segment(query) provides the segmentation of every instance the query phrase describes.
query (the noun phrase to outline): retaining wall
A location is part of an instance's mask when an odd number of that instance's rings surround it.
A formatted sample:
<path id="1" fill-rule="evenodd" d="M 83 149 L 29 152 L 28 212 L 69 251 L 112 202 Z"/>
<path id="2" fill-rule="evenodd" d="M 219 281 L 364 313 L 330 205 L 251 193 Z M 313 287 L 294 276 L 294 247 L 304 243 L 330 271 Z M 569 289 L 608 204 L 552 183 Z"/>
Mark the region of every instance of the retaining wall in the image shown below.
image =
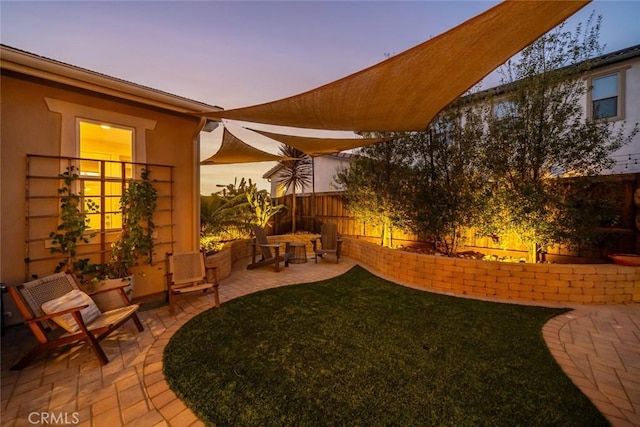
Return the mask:
<path id="1" fill-rule="evenodd" d="M 505 299 L 524 302 L 529 301 L 581 304 L 604 304 L 640 302 L 640 267 L 629 267 L 610 264 L 540 264 L 508 263 L 452 258 L 420 254 L 390 249 L 358 239 L 345 238 L 342 245 L 342 254 L 354 259 L 374 272 L 396 281 L 434 291 L 475 297 Z M 217 266 L 219 280 L 230 275 L 232 264 L 239 259 L 251 256 L 252 239 L 229 242 L 220 253 L 207 257 L 207 266 Z M 312 249 L 310 241 L 316 235 L 281 235 L 268 237 L 269 243 L 282 243 L 287 242 L 306 242 L 308 254 Z"/>
<path id="2" fill-rule="evenodd" d="M 640 267 L 629 267 L 610 264 L 540 264 L 508 263 L 452 258 L 420 254 L 391 249 L 356 239 L 345 238 L 343 244 L 341 253 L 365 265 L 373 271 L 393 279 L 429 290 L 460 295 L 527 301 L 596 304 L 640 302 Z"/>

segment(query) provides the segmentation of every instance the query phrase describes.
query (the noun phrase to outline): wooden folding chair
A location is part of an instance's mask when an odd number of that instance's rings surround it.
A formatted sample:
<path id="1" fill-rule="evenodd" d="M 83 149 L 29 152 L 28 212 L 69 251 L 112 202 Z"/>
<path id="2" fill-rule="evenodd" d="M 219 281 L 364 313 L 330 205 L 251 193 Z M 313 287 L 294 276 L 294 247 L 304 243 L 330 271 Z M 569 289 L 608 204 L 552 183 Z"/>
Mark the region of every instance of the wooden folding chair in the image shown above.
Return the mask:
<path id="1" fill-rule="evenodd" d="M 82 298 L 89 296 L 112 291 L 119 292 L 125 304 L 123 307 L 105 312 L 99 312 L 96 305 L 97 316 L 90 321 L 85 322 L 81 311 L 95 304 L 87 297 L 88 303 L 73 307 L 64 302 L 68 295 L 81 295 L 80 289 L 76 278 L 71 273 L 60 273 L 29 282 L 13 287 L 8 287 L 8 291 L 27 324 L 38 341 L 38 345 L 14 365 L 12 369 L 21 369 L 28 365 L 37 355 L 50 349 L 81 341 L 85 341 L 103 366 L 110 362 L 100 345 L 101 341 L 130 319 L 134 321 L 139 332 L 145 330 L 136 313 L 140 305 L 130 303 L 124 291 L 125 284 L 121 287 L 106 289 L 87 294 L 82 294 Z M 62 323 L 73 329 L 57 337 L 51 332 L 51 320 Z M 44 312 L 42 306 L 46 303 L 53 303 L 62 308 L 58 311 L 48 314 Z M 60 320 L 67 314 L 69 322 Z"/>
<path id="2" fill-rule="evenodd" d="M 252 229 L 255 237 L 252 249 L 252 262 L 246 268 L 250 270 L 264 266 L 273 265 L 276 272 L 280 272 L 280 263 L 284 261 L 284 266 L 288 267 L 290 259 L 292 254 L 287 252 L 280 254 L 281 244 L 270 244 L 263 229 L 256 225 L 252 225 Z M 256 260 L 258 248 L 260 248 L 262 256 L 261 260 L 257 261 Z M 274 253 L 271 252 L 273 248 Z"/>
<path id="3" fill-rule="evenodd" d="M 220 306 L 218 288 L 217 271 L 217 267 L 206 267 L 205 262 L 205 256 L 204 252 L 186 252 L 184 253 L 167 253 L 167 276 L 169 307 L 170 313 L 174 315 L 175 309 L 175 301 L 177 297 L 197 293 L 201 294 L 213 290 L 216 308 Z"/>
<path id="4" fill-rule="evenodd" d="M 311 240 L 313 247 L 313 251 L 315 255 L 315 262 L 317 263 L 318 256 L 321 257 L 326 254 L 335 254 L 337 263 L 339 262 L 342 239 L 338 238 L 337 225 L 333 223 L 327 223 L 322 225 L 320 238 Z M 320 246 L 317 245 L 319 240 Z"/>

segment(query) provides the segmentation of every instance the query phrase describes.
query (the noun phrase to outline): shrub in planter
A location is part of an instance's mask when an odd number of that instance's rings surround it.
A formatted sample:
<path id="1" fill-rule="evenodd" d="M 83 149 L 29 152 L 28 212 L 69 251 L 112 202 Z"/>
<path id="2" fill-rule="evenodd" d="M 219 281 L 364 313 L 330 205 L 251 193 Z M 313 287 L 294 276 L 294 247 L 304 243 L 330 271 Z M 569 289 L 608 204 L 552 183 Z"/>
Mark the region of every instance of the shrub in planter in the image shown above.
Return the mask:
<path id="1" fill-rule="evenodd" d="M 123 282 L 127 282 L 129 286 L 125 289 L 130 299 L 133 295 L 134 285 L 134 277 L 131 270 L 132 267 L 141 263 L 151 263 L 153 250 L 153 235 L 155 227 L 153 220 L 153 215 L 157 207 L 157 191 L 149 177 L 150 173 L 149 169 L 141 169 L 141 180 L 130 180 L 120 202 L 120 208 L 122 212 L 122 231 L 117 240 L 112 244 L 110 260 L 105 267 L 105 286 L 120 286 Z M 96 297 L 96 302 L 100 301 L 99 306 L 108 306 L 122 303 L 118 301 L 106 302 L 110 295 Z"/>
<path id="2" fill-rule="evenodd" d="M 88 258 L 80 259 L 76 257 L 78 244 L 88 243 L 95 234 L 90 231 L 88 214 L 99 212 L 99 206 L 90 199 L 85 200 L 76 189 L 79 185 L 80 172 L 78 168 L 72 165 L 66 168 L 65 172 L 59 175 L 64 184 L 57 190 L 60 197 L 60 212 L 59 223 L 55 231 L 51 232 L 49 236 L 52 245 L 50 250 L 51 254 L 61 253 L 64 258 L 55 268 L 56 273 L 64 271 L 72 273 L 82 281 L 87 281 L 96 276 L 100 271 L 100 266 L 90 262 Z"/>

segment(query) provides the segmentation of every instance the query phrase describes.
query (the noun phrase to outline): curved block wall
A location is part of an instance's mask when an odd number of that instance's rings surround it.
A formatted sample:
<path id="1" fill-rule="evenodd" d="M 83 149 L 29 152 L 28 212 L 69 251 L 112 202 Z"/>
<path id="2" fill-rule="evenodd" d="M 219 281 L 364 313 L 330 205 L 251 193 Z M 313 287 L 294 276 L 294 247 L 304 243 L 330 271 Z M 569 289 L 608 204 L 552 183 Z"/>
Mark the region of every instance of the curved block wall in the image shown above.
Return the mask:
<path id="1" fill-rule="evenodd" d="M 392 280 L 433 291 L 475 297 L 526 302 L 586 304 L 604 304 L 640 302 L 640 267 L 628 267 L 609 264 L 523 264 L 483 261 L 426 255 L 390 249 L 358 239 L 345 238 L 342 247 L 342 254 L 354 259 L 371 270 Z M 251 256 L 252 240 L 239 240 L 227 244 L 222 251 L 207 258 L 207 265 L 218 267 L 218 279 L 226 278 L 231 272 L 232 264 L 239 259 Z M 270 243 L 281 243 L 287 241 L 307 242 L 307 251 L 311 252 L 310 239 L 315 235 L 269 236 Z"/>
<path id="2" fill-rule="evenodd" d="M 593 304 L 640 302 L 640 267 L 629 267 L 610 264 L 524 264 L 474 260 L 427 255 L 394 250 L 356 239 L 345 238 L 343 245 L 343 254 L 367 266 L 373 271 L 390 278 L 422 288 L 459 295 L 527 301 Z"/>

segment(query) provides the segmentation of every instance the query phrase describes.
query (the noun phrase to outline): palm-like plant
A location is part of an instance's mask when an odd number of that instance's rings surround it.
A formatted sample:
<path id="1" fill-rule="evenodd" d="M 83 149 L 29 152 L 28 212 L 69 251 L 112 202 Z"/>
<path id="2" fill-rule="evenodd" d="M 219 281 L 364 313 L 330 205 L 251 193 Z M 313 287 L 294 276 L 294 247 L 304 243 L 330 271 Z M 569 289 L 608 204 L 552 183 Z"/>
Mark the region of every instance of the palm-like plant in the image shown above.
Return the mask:
<path id="1" fill-rule="evenodd" d="M 312 168 L 311 157 L 298 149 L 287 145 L 280 146 L 280 155 L 293 159 L 291 160 L 283 160 L 279 162 L 281 167 L 278 179 L 278 183 L 284 187 L 286 192 L 291 188 L 292 198 L 292 232 L 296 233 L 296 189 L 304 190 L 305 187 L 311 183 L 312 175 Z"/>

